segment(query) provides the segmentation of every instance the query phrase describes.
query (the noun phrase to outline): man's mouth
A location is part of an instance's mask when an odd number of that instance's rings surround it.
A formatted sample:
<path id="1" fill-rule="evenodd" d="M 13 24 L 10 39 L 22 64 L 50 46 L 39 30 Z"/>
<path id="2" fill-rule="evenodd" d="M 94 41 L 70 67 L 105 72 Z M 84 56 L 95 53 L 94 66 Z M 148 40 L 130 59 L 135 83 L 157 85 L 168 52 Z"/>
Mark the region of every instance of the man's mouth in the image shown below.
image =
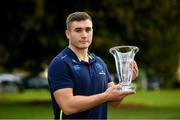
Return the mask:
<path id="1" fill-rule="evenodd" d="M 88 43 L 88 41 L 80 41 L 80 43 Z"/>

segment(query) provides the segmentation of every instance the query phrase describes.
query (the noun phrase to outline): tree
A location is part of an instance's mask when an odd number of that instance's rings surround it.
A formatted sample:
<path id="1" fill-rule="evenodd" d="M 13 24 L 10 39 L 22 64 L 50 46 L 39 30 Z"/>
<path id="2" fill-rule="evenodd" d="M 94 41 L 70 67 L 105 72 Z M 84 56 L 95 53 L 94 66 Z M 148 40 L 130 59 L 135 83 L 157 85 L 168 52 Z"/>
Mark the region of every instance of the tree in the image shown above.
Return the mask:
<path id="1" fill-rule="evenodd" d="M 144 67 L 149 77 L 153 77 L 154 75 L 159 74 L 164 77 L 165 82 L 167 85 L 172 83 L 175 79 L 175 75 L 178 64 L 178 56 L 180 49 L 180 37 L 179 33 L 180 29 L 180 14 L 179 9 L 180 5 L 180 1 L 176 0 L 126 0 L 89 0 L 85 1 L 77 0 L 76 1 L 70 0 L 54 0 L 53 2 L 49 0 L 31 0 L 27 1 L 23 0 L 14 0 L 12 1 L 6 1 L 1 4 L 3 22 L 3 33 L 0 37 L 1 38 L 0 45 L 0 63 L 1 69 L 5 67 L 7 71 L 11 71 L 14 68 L 22 68 L 30 71 L 34 74 L 38 74 L 43 68 L 42 66 L 49 63 L 53 56 L 55 55 L 67 45 L 67 41 L 64 34 L 66 28 L 65 24 L 65 20 L 68 14 L 75 11 L 87 11 L 92 16 L 94 23 L 94 40 L 90 50 L 104 58 L 108 65 L 111 72 L 116 72 L 113 58 L 108 51 L 110 47 L 121 45 L 137 45 L 140 49 L 135 59 L 136 59 L 140 68 Z"/>

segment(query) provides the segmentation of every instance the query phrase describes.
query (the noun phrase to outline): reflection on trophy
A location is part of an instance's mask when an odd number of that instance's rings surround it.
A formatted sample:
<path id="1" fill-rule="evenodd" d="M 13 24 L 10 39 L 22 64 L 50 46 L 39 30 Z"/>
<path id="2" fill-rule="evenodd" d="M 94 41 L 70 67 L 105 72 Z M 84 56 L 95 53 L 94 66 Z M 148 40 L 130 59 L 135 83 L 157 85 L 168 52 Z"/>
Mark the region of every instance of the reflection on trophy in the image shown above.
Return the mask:
<path id="1" fill-rule="evenodd" d="M 109 52 L 114 56 L 116 65 L 117 74 L 119 81 L 120 87 L 122 91 L 131 91 L 136 89 L 135 84 L 131 83 L 132 82 L 133 68 L 132 63 L 134 59 L 135 55 L 139 50 L 139 48 L 135 46 L 118 46 L 110 48 Z"/>

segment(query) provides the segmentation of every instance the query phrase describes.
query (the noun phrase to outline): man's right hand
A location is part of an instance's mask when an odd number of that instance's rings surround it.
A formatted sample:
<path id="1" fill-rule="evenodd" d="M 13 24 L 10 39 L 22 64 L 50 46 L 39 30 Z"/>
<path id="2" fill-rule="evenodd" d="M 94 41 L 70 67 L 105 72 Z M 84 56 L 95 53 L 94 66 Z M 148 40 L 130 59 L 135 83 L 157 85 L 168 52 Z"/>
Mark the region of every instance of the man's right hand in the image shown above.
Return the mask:
<path id="1" fill-rule="evenodd" d="M 104 92 L 106 96 L 107 101 L 120 101 L 125 97 L 127 96 L 135 93 L 135 91 L 121 91 L 120 89 L 120 85 L 119 84 L 117 85 L 113 85 L 108 87 L 108 89 Z"/>

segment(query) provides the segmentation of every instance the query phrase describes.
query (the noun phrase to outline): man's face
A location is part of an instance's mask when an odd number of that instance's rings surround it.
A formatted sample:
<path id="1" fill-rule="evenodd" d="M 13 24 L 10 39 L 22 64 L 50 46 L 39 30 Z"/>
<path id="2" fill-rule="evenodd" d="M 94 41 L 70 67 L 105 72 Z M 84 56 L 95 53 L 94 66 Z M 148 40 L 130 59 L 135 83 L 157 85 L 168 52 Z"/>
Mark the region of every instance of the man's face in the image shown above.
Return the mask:
<path id="1" fill-rule="evenodd" d="M 91 21 L 87 19 L 88 20 L 80 21 L 76 21 L 72 22 L 69 29 L 67 30 L 66 31 L 66 35 L 69 40 L 69 46 L 74 48 L 77 49 L 87 49 L 90 45 L 92 41 L 93 31 L 92 27 L 92 23 Z"/>

